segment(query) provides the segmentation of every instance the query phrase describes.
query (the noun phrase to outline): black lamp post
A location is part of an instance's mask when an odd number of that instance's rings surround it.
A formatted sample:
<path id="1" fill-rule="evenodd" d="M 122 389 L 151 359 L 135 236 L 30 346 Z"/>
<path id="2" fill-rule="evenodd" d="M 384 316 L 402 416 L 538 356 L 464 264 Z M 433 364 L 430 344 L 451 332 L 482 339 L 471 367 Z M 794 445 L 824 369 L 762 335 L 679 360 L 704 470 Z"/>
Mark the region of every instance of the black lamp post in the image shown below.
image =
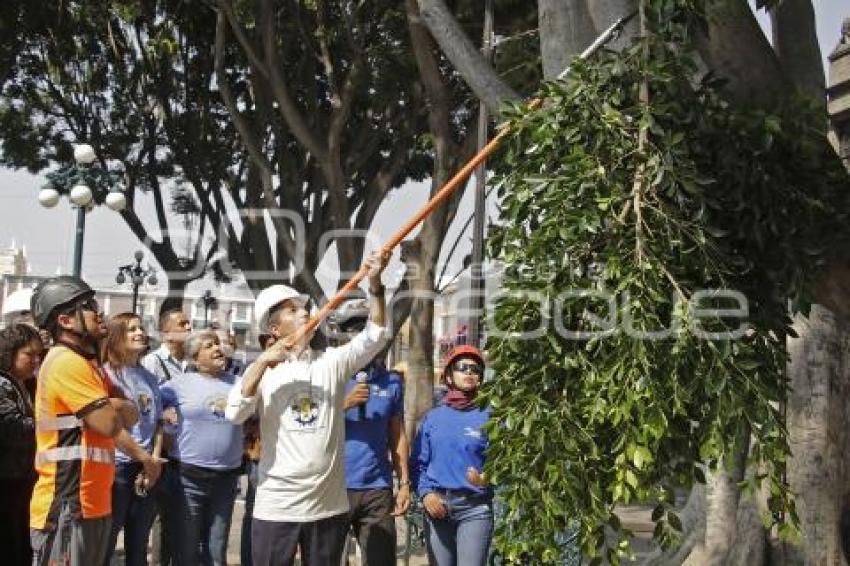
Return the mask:
<path id="1" fill-rule="evenodd" d="M 139 287 L 146 281 L 151 285 L 156 285 L 157 281 L 155 274 L 155 270 L 149 266 L 144 269 L 141 264 L 144 255 L 142 251 L 136 251 L 134 255 L 135 263 L 121 266 L 119 266 L 116 278 L 116 284 L 123 285 L 129 276 L 133 290 L 132 312 L 137 315 L 138 295 Z"/>
<path id="2" fill-rule="evenodd" d="M 209 313 L 210 310 L 216 310 L 218 307 L 218 301 L 212 294 L 212 290 L 206 290 L 198 300 L 198 304 L 203 306 L 204 310 L 204 328 L 210 328 Z"/>
<path id="3" fill-rule="evenodd" d="M 119 185 L 122 176 L 93 165 L 97 155 L 89 144 L 81 144 L 74 147 L 74 163 L 47 174 L 48 181 L 41 189 L 38 196 L 39 203 L 46 208 L 52 208 L 58 203 L 62 195 L 67 195 L 73 207 L 77 209 L 72 275 L 79 277 L 81 273 L 83 240 L 85 227 L 85 214 L 97 204 L 106 204 L 111 210 L 120 211 L 126 207 L 126 198 Z"/>

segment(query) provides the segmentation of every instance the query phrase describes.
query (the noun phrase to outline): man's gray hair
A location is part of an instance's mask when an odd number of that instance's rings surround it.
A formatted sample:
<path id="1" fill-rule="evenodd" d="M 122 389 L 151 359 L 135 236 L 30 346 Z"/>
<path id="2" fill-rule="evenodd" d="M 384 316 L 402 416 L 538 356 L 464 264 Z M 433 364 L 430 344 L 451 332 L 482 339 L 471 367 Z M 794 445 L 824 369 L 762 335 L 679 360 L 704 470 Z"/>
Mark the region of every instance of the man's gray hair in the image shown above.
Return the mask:
<path id="1" fill-rule="evenodd" d="M 219 340 L 217 333 L 214 330 L 208 329 L 197 331 L 193 331 L 185 341 L 184 350 L 185 357 L 190 363 L 195 360 L 202 347 L 202 343 L 206 340 L 211 339 L 217 341 Z"/>

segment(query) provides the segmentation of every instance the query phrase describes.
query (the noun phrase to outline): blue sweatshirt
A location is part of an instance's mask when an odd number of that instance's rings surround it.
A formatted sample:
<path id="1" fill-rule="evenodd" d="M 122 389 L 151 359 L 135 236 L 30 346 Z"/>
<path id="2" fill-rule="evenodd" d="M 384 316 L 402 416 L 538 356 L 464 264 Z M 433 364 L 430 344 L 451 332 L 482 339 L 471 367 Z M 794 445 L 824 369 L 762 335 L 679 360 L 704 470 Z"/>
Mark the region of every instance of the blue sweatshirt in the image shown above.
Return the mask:
<path id="1" fill-rule="evenodd" d="M 488 442 L 482 427 L 490 418 L 490 409 L 475 408 L 464 411 L 457 410 L 444 405 L 431 410 L 424 418 L 415 439 L 410 464 L 411 478 L 419 497 L 437 489 L 464 490 L 481 495 L 492 496 L 492 487 L 479 488 L 467 481 L 465 472 L 470 466 L 482 471 L 484 464 L 484 455 Z"/>

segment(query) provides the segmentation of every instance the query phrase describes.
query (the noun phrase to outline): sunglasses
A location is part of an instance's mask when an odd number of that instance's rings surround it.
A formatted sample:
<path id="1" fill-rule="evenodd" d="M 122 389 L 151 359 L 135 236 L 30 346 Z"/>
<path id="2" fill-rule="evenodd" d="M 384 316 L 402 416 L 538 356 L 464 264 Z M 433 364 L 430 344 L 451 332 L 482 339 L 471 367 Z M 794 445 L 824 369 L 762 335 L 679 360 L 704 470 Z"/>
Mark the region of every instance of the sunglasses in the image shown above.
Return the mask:
<path id="1" fill-rule="evenodd" d="M 453 370 L 458 372 L 470 374 L 469 373 L 475 374 L 479 376 L 483 374 L 483 368 L 480 364 L 466 363 L 459 362 L 452 365 Z"/>

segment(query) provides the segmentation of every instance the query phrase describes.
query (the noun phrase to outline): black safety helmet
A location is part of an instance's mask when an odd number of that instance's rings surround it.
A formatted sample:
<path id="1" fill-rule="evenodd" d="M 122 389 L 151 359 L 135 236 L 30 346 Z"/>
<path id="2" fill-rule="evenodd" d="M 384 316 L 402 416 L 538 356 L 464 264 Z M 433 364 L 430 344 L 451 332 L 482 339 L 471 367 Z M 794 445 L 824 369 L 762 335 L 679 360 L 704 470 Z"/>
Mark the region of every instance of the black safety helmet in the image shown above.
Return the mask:
<path id="1" fill-rule="evenodd" d="M 360 331 L 367 323 L 369 316 L 369 303 L 364 292 L 358 289 L 350 293 L 347 300 L 342 303 L 328 318 L 328 324 L 333 332 L 339 332 Z"/>
<path id="2" fill-rule="evenodd" d="M 93 297 L 96 292 L 80 278 L 72 276 L 59 276 L 44 280 L 34 290 L 31 300 L 31 311 L 36 324 L 41 328 L 46 328 L 52 317 L 59 311 Z"/>

